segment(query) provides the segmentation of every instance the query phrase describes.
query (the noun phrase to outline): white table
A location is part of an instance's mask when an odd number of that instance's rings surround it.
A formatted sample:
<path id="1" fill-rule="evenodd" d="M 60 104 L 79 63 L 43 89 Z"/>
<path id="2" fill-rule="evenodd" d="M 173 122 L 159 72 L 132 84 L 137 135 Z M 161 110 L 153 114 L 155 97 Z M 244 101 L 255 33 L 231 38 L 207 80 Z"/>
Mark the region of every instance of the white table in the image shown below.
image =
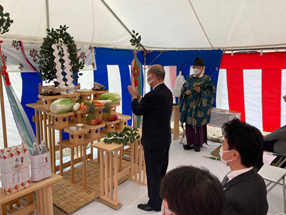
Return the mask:
<path id="1" fill-rule="evenodd" d="M 221 109 L 219 108 L 212 108 L 211 113 L 211 117 L 209 125 L 216 127 L 222 127 L 222 126 L 224 123 L 229 121 L 235 118 L 241 119 L 240 118 L 241 113 L 234 111 Z"/>

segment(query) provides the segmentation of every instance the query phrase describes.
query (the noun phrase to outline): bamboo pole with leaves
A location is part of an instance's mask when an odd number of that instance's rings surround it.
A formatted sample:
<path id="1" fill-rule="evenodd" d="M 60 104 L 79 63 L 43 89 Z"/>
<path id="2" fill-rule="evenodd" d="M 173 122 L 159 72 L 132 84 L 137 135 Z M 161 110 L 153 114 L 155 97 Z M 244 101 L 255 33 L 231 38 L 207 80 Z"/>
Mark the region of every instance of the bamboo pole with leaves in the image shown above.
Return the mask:
<path id="1" fill-rule="evenodd" d="M 138 32 L 136 33 L 133 29 L 132 31 L 132 38 L 130 40 L 132 46 L 134 46 L 134 51 L 133 49 L 134 55 L 134 65 L 132 69 L 132 73 L 134 77 L 135 88 L 137 89 L 138 87 L 138 80 L 137 78 L 140 74 L 140 69 L 136 63 L 137 61 L 137 52 L 135 52 L 144 46 L 141 43 L 141 34 L 140 36 Z"/>
<path id="2" fill-rule="evenodd" d="M 4 75 L 3 66 L 4 66 L 4 62 L 2 62 L 3 57 L 2 56 L 2 52 L 0 51 L 1 56 L 0 71 L 1 69 L 0 80 L 0 94 L 1 110 L 2 124 L 3 132 L 3 136 L 4 148 L 8 148 L 7 139 L 6 123 L 5 114 L 4 100 L 3 93 L 3 88 L 2 79 L 2 75 Z M 0 5 L 0 34 L 3 34 L 8 32 L 10 27 L 13 22 L 14 21 L 10 19 L 10 14 L 8 13 L 4 13 L 4 9 L 2 5 Z M 1 40 L 0 42 L 2 42 Z"/>

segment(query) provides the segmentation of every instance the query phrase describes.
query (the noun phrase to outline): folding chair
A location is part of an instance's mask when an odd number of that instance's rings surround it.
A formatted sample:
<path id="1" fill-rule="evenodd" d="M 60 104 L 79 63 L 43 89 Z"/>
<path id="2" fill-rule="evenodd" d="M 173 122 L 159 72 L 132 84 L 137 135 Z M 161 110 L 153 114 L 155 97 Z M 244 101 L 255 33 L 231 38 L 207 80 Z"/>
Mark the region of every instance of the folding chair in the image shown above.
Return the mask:
<path id="1" fill-rule="evenodd" d="M 258 174 L 259 174 L 266 180 L 270 182 L 266 185 L 267 189 L 267 193 L 268 193 L 282 180 L 283 197 L 284 207 L 284 212 L 286 215 L 286 202 L 285 189 L 285 185 L 286 169 L 281 168 L 279 167 L 268 165 L 263 165 L 261 169 L 259 170 Z M 271 186 L 269 186 L 273 183 L 275 183 Z"/>

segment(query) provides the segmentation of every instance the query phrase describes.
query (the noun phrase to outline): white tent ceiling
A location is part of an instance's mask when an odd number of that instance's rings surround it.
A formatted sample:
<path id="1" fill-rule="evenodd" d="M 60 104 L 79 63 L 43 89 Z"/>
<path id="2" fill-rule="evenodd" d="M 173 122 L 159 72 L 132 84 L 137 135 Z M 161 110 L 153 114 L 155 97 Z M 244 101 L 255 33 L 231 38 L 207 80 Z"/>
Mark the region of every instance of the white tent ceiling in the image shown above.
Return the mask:
<path id="1" fill-rule="evenodd" d="M 131 37 L 129 31 L 134 30 L 142 35 L 142 44 L 148 49 L 219 49 L 286 46 L 286 36 L 286 0 L 280 0 L 208 0 L 103 0 L 28 0 L 22 1 L 0 0 L 0 4 L 4 6 L 4 12 L 9 12 L 11 17 L 14 21 L 8 33 L 0 36 L 0 38 L 9 38 L 41 42 L 46 33 L 47 24 L 46 5 L 48 1 L 49 21 L 50 28 L 57 28 L 61 25 L 69 25 L 69 32 L 78 43 L 96 46 L 123 48 L 131 48 L 129 41 Z M 119 21 L 125 24 L 126 29 Z M 108 6 L 114 14 L 106 7 Z"/>

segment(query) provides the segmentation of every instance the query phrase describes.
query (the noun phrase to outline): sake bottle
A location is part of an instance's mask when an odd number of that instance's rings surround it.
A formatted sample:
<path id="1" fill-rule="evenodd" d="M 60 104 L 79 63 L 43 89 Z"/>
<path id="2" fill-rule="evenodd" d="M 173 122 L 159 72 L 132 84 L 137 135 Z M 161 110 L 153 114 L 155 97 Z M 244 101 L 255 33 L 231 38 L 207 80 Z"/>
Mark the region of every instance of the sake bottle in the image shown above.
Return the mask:
<path id="1" fill-rule="evenodd" d="M 49 153 L 48 152 L 48 151 L 46 147 L 46 142 L 43 140 L 41 143 L 41 154 Z"/>
<path id="2" fill-rule="evenodd" d="M 33 144 L 33 147 L 32 156 L 40 155 L 40 150 L 38 145 L 35 141 Z"/>

